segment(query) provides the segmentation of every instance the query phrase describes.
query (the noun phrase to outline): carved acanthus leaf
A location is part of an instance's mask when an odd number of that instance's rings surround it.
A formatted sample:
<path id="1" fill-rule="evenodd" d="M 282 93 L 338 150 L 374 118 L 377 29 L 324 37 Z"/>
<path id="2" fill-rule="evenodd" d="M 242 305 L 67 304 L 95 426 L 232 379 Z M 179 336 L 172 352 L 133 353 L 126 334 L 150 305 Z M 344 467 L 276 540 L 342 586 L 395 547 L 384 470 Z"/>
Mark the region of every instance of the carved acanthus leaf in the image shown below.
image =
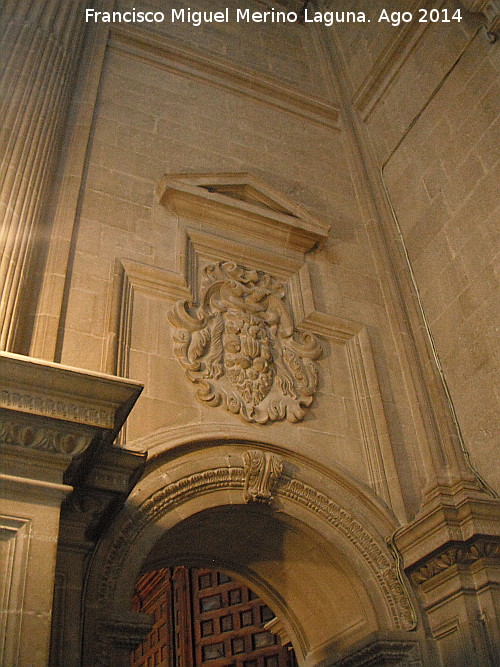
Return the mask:
<path id="1" fill-rule="evenodd" d="M 319 379 L 315 362 L 322 350 L 313 334 L 295 332 L 291 317 L 284 303 L 284 289 L 282 284 L 264 272 L 247 269 L 232 262 L 219 262 L 205 267 L 199 308 L 186 301 L 179 301 L 170 312 L 169 319 L 176 329 L 174 333 L 174 350 L 189 380 L 198 385 L 198 398 L 212 407 L 220 406 L 250 422 L 262 423 L 286 419 L 293 422 L 301 421 L 311 403 Z"/>
<path id="2" fill-rule="evenodd" d="M 429 580 L 440 573 L 458 564 L 467 565 L 482 559 L 493 559 L 500 563 L 500 543 L 484 538 L 480 538 L 472 543 L 462 543 L 453 545 L 438 553 L 432 555 L 426 559 L 425 563 L 420 565 L 412 571 L 411 578 L 415 584 L 421 584 Z"/>
<path id="3" fill-rule="evenodd" d="M 245 478 L 244 497 L 247 502 L 256 501 L 270 503 L 273 497 L 272 491 L 273 487 L 283 468 L 283 460 L 277 455 L 259 450 L 248 450 L 244 456 L 244 464 Z"/>

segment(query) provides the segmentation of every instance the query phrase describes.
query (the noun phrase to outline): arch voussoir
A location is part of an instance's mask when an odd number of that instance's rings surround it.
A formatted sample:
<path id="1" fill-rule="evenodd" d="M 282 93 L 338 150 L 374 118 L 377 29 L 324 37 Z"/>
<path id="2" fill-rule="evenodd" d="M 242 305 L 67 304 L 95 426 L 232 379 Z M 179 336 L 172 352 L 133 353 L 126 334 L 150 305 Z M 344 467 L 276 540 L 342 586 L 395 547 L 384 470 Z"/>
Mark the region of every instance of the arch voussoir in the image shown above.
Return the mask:
<path id="1" fill-rule="evenodd" d="M 119 592 L 127 589 L 122 580 L 127 562 L 137 545 L 147 543 L 152 549 L 154 539 L 147 537 L 149 533 L 157 538 L 166 525 L 178 525 L 189 512 L 190 502 L 206 499 L 201 505 L 207 508 L 221 507 L 229 502 L 233 506 L 248 504 L 245 499 L 246 472 L 244 466 L 234 465 L 234 458 L 229 465 L 220 465 L 181 476 L 177 479 L 148 492 L 136 506 L 131 500 L 97 555 L 94 573 L 90 576 L 89 601 L 104 625 L 107 618 L 115 618 L 122 608 L 126 597 Z M 297 507 L 303 517 L 311 517 L 311 524 L 319 522 L 332 545 L 344 543 L 344 550 L 355 551 L 379 591 L 379 598 L 384 600 L 388 621 L 383 629 L 394 631 L 407 631 L 415 628 L 416 618 L 409 594 L 398 570 L 398 565 L 381 536 L 368 529 L 354 512 L 334 500 L 323 491 L 300 479 L 282 472 L 273 489 L 275 509 L 280 508 L 274 515 L 282 517 L 294 513 L 292 508 Z M 296 636 L 307 634 L 298 628 Z M 304 640 L 304 654 L 308 647 Z M 132 579 L 138 575 L 134 571 Z"/>

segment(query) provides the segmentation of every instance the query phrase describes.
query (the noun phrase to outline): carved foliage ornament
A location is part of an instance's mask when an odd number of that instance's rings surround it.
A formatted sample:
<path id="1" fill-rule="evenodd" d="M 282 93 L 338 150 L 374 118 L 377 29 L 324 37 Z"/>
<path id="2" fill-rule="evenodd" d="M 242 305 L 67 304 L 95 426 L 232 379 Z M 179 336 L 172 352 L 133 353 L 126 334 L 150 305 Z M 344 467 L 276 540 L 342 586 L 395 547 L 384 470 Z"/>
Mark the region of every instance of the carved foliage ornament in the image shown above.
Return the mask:
<path id="1" fill-rule="evenodd" d="M 301 420 L 312 401 L 317 384 L 317 368 L 314 362 L 322 351 L 314 335 L 295 331 L 284 301 L 284 289 L 282 284 L 264 272 L 247 269 L 232 262 L 219 262 L 205 267 L 201 290 L 199 308 L 186 301 L 179 301 L 169 314 L 169 319 L 176 329 L 174 337 L 175 352 L 190 381 L 199 385 L 198 398 L 212 407 L 221 405 L 228 411 L 239 415 L 248 422 L 262 423 L 287 419 L 293 423 Z"/>
<path id="2" fill-rule="evenodd" d="M 91 435 L 70 430 L 66 425 L 62 427 L 55 427 L 42 426 L 36 423 L 30 424 L 22 420 L 6 419 L 0 414 L 0 444 L 10 445 L 57 454 L 74 456 L 85 450 L 90 444 L 92 439 Z"/>
<path id="3" fill-rule="evenodd" d="M 472 543 L 458 543 L 427 559 L 426 563 L 413 571 L 411 577 L 414 583 L 419 584 L 426 582 L 438 574 L 458 564 L 469 565 L 482 559 L 490 559 L 500 563 L 500 543 L 484 538 L 480 538 Z"/>
<path id="4" fill-rule="evenodd" d="M 245 452 L 244 459 L 245 482 L 244 491 L 244 497 L 247 502 L 256 501 L 267 503 L 271 502 L 273 497 L 272 492 L 274 483 L 282 472 L 283 464 L 281 457 L 271 453 L 258 450 L 250 450 Z"/>

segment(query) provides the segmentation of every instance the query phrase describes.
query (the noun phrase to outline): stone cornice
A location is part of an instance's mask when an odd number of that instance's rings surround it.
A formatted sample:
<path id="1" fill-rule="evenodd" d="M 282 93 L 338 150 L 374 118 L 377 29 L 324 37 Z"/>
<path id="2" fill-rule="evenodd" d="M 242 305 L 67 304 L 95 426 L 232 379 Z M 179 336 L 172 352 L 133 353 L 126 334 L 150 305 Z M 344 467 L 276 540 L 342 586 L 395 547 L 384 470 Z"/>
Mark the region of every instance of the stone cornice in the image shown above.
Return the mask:
<path id="1" fill-rule="evenodd" d="M 99 621 L 97 625 L 97 633 L 95 649 L 92 662 L 93 665 L 107 665 L 111 664 L 110 651 L 110 645 L 121 651 L 120 664 L 127 658 L 129 653 L 144 639 L 151 630 L 152 626 L 152 616 L 146 614 L 130 612 L 126 618 Z M 116 654 L 114 656 L 116 660 Z"/>
<path id="2" fill-rule="evenodd" d="M 339 127 L 339 110 L 328 101 L 297 89 L 272 78 L 240 66 L 235 65 L 216 57 L 179 44 L 165 36 L 131 26 L 116 25 L 111 28 L 109 43 L 111 49 L 154 66 L 174 72 L 181 76 L 197 79 L 220 88 L 225 88 L 238 94 L 247 96 L 338 131 Z"/>
<path id="3" fill-rule="evenodd" d="M 91 451 L 93 459 L 97 449 L 103 450 L 113 441 L 142 390 L 142 385 L 134 381 L 78 369 L 24 356 L 0 352 L 0 446 L 4 451 L 8 472 L 15 475 L 24 474 L 24 469 L 32 476 L 55 481 L 71 463 L 71 478 L 75 478 L 76 471 L 83 463 L 82 453 Z"/>
<path id="4" fill-rule="evenodd" d="M 87 553 L 92 549 L 106 527 L 121 507 L 134 484 L 140 475 L 145 461 L 145 455 L 123 449 L 116 445 L 105 449 L 86 465 L 79 466 L 78 478 L 71 480 L 75 487 L 62 506 L 60 541 L 61 547 L 66 551 L 73 551 Z"/>
<path id="5" fill-rule="evenodd" d="M 400 633 L 394 632 L 375 632 L 366 639 L 361 641 L 355 646 L 341 656 L 337 656 L 334 664 L 353 667 L 357 665 L 384 664 L 422 664 L 420 658 L 420 651 L 418 642 L 407 635 L 405 636 Z"/>
<path id="6" fill-rule="evenodd" d="M 463 3 L 467 10 L 473 12 L 482 13 L 485 17 L 487 22 L 486 27 L 488 33 L 491 37 L 491 41 L 496 41 L 500 27 L 500 0 L 462 0 Z"/>
<path id="7" fill-rule="evenodd" d="M 36 390 L 32 391 L 24 389 L 18 390 L 11 388 L 0 389 L 0 407 L 21 412 L 40 415 L 106 428 L 113 428 L 113 411 L 106 406 L 96 408 L 87 406 L 81 401 L 77 401 L 59 396 L 50 397 Z"/>
<path id="8" fill-rule="evenodd" d="M 220 229 L 233 229 L 235 222 L 244 222 L 244 232 L 260 242 L 265 249 L 272 243 L 304 253 L 328 239 L 330 225 L 321 221 L 249 174 L 243 173 L 222 173 L 220 174 L 191 174 L 165 175 L 158 186 L 157 193 L 161 204 L 167 206 L 178 214 L 194 219 L 201 219 L 205 223 L 215 221 Z M 253 196 L 246 196 L 245 190 L 251 192 Z"/>
<path id="9" fill-rule="evenodd" d="M 436 503 L 410 524 L 395 533 L 394 542 L 402 556 L 405 571 L 415 585 L 424 585 L 432 579 L 431 587 L 448 575 L 453 576 L 456 571 L 454 566 L 472 566 L 479 561 L 500 565 L 500 504 L 498 499 L 475 498 L 470 489 L 468 495 L 465 488 L 459 488 L 454 496 L 450 494 Z"/>
<path id="10" fill-rule="evenodd" d="M 8 496 L 12 493 L 17 497 L 23 495 L 32 499 L 39 497 L 46 503 L 50 500 L 55 503 L 61 502 L 71 491 L 72 487 L 67 485 L 41 480 L 28 479 L 14 475 L 6 474 L 0 474 L 0 485 L 2 488 L 2 493 L 4 497 Z"/>
<path id="11" fill-rule="evenodd" d="M 24 413 L 19 414 L 6 410 L 0 409 L 0 446 L 12 446 L 19 447 L 25 450 L 30 450 L 66 456 L 75 456 L 85 450 L 90 444 L 95 434 L 94 429 L 77 424 L 76 426 L 56 420 L 49 420 Z"/>
<path id="12" fill-rule="evenodd" d="M 412 569 L 430 554 L 435 553 L 451 544 L 467 543 L 479 535 L 488 535 L 495 539 L 500 537 L 500 524 L 499 501 L 492 499 L 472 499 L 468 498 L 454 504 L 441 504 L 430 511 L 417 518 L 410 524 L 396 533 L 395 542 L 403 557 L 405 570 Z"/>
<path id="13" fill-rule="evenodd" d="M 393 31 L 391 36 L 361 83 L 353 93 L 353 105 L 360 113 L 362 119 L 366 122 L 373 111 L 377 108 L 405 64 L 433 24 L 429 21 L 425 22 L 415 20 L 408 23 L 404 23 Z M 479 27 L 483 21 L 491 41 L 496 41 L 500 27 L 500 0 L 462 0 L 465 9 L 473 14 L 479 14 L 475 22 L 473 16 L 469 17 L 468 24 Z M 412 12 L 416 16 L 419 9 L 433 10 L 440 10 L 446 6 L 445 0 L 408 0 L 406 9 Z M 321 5 L 329 9 L 335 9 L 334 3 L 329 0 L 323 0 Z"/>
<path id="14" fill-rule="evenodd" d="M 130 489 L 139 476 L 145 461 L 146 455 L 142 453 L 129 451 L 118 447 L 111 447 L 101 454 L 98 459 L 94 462 L 85 481 L 85 486 L 117 494 L 123 494 L 128 495 Z"/>
<path id="15" fill-rule="evenodd" d="M 375 62 L 365 78 L 355 93 L 353 100 L 354 107 L 359 110 L 365 122 L 374 109 L 378 105 L 397 74 L 429 27 L 430 23 L 421 23 L 417 21 L 410 21 L 394 31 L 394 35 Z M 417 0 L 406 8 L 416 13 L 418 8 L 440 8 L 443 4 L 443 0 L 438 1 L 432 0 Z"/>
<path id="16" fill-rule="evenodd" d="M 134 381 L 70 367 L 46 361 L 0 351 L 0 407 L 18 413 L 24 413 L 110 430 L 119 429 L 125 418 L 121 413 L 124 406 L 133 404 L 142 390 L 142 385 Z"/>
<path id="17" fill-rule="evenodd" d="M 263 627 L 267 630 L 278 636 L 281 641 L 282 645 L 286 645 L 286 644 L 291 642 L 287 629 L 284 624 L 281 618 L 275 617 L 265 623 Z"/>

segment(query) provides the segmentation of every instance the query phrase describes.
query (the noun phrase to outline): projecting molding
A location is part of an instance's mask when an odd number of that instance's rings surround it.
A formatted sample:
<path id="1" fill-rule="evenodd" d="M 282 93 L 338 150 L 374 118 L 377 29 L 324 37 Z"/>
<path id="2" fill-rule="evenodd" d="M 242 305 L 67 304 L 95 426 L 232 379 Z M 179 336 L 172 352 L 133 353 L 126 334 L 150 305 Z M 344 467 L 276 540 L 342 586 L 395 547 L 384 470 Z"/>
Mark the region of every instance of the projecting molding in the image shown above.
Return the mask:
<path id="1" fill-rule="evenodd" d="M 243 233 L 262 241 L 267 248 L 272 244 L 298 251 L 305 252 L 322 243 L 327 239 L 330 226 L 307 212 L 251 175 L 244 173 L 219 173 L 215 174 L 196 174 L 164 175 L 157 189 L 160 202 L 177 214 L 208 223 L 216 223 L 217 227 L 234 230 L 235 224 L 241 224 Z"/>
<path id="2" fill-rule="evenodd" d="M 310 122 L 318 123 L 334 131 L 339 131 L 339 109 L 329 100 L 291 86 L 275 78 L 235 64 L 185 45 L 180 46 L 177 41 L 162 35 L 130 25 L 121 25 L 115 24 L 110 29 L 109 47 L 118 53 L 186 78 L 197 80 L 209 85 L 228 90 L 235 94 L 251 98 L 302 118 Z"/>
<path id="3" fill-rule="evenodd" d="M 13 447 L 65 456 L 74 456 L 83 452 L 96 435 L 106 433 L 111 441 L 115 436 L 141 391 L 142 385 L 134 381 L 77 369 L 46 361 L 0 351 L 0 447 Z"/>
<path id="4" fill-rule="evenodd" d="M 0 407 L 19 412 L 27 413 L 107 429 L 114 429 L 118 420 L 117 411 L 126 403 L 134 403 L 143 388 L 141 384 L 128 379 L 114 377 L 104 374 L 75 368 L 42 360 L 6 352 L 0 352 L 0 377 L 2 381 L 2 388 L 0 392 Z"/>
<path id="5" fill-rule="evenodd" d="M 463 3 L 467 10 L 473 12 L 481 13 L 486 17 L 487 25 L 487 29 L 489 33 L 497 33 L 500 29 L 500 0 L 463 0 Z"/>
<path id="6" fill-rule="evenodd" d="M 356 91 L 353 100 L 354 105 L 360 112 L 365 123 L 372 112 L 376 109 L 390 89 L 394 81 L 407 61 L 429 29 L 435 24 L 431 21 L 411 21 L 400 26 L 398 30 L 394 31 L 391 38 L 373 63 L 365 77 Z M 467 11 L 477 14 L 480 21 L 484 21 L 479 15 L 485 16 L 485 27 L 491 41 L 496 41 L 498 32 L 500 28 L 500 0 L 461 0 Z M 435 3 L 431 0 L 421 0 L 415 3 L 415 12 L 419 9 L 433 10 Z"/>

